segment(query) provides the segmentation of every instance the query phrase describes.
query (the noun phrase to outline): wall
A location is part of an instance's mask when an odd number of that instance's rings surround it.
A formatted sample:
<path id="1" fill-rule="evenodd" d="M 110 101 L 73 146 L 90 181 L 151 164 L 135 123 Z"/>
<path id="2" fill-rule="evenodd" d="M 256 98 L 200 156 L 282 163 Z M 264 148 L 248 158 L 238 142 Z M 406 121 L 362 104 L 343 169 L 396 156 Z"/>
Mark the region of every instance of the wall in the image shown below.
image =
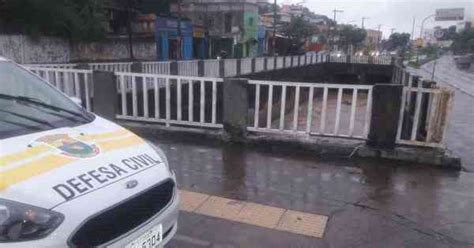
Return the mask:
<path id="1" fill-rule="evenodd" d="M 23 35 L 4 35 L 0 34 L 0 56 L 6 57 L 20 63 L 64 63 L 69 62 L 71 58 L 70 45 L 68 41 L 62 39 L 51 37 L 40 37 L 35 40 Z"/>
<path id="2" fill-rule="evenodd" d="M 130 59 L 130 55 L 128 45 L 128 37 L 123 37 L 109 38 L 101 42 L 72 44 L 68 41 L 60 38 L 50 37 L 41 37 L 34 39 L 24 35 L 4 35 L 0 34 L 0 56 L 6 57 L 20 63 L 26 64 L 35 63 L 61 63 L 91 61 L 125 61 Z M 156 46 L 154 37 L 149 37 L 145 38 L 134 38 L 134 54 L 136 59 L 141 60 L 156 60 Z"/>
<path id="3" fill-rule="evenodd" d="M 128 37 L 118 37 L 114 38 L 109 38 L 101 42 L 87 43 L 73 44 L 71 47 L 72 61 L 76 62 L 89 61 L 125 61 L 130 60 L 130 55 L 128 41 Z M 154 37 L 147 38 L 134 38 L 133 43 L 133 50 L 135 59 L 140 60 L 156 60 L 157 56 L 156 45 Z"/>

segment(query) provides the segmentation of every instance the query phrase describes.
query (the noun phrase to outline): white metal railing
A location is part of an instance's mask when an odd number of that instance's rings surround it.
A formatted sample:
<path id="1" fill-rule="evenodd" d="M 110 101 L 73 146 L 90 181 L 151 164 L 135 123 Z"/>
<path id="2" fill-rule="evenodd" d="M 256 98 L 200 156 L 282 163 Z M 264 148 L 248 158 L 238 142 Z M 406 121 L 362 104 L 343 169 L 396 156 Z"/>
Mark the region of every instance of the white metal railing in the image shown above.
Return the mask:
<path id="1" fill-rule="evenodd" d="M 274 70 L 275 64 L 274 65 L 275 61 L 275 57 L 268 57 L 267 60 L 267 70 Z"/>
<path id="2" fill-rule="evenodd" d="M 397 143 L 402 144 L 435 147 L 443 147 L 449 120 L 449 114 L 452 108 L 454 95 L 453 91 L 445 89 L 433 88 L 420 88 L 404 87 L 402 99 L 402 103 L 397 133 Z"/>
<path id="3" fill-rule="evenodd" d="M 330 55 L 330 62 L 341 63 L 347 63 L 347 58 L 346 56 L 336 55 Z"/>
<path id="4" fill-rule="evenodd" d="M 219 77 L 220 75 L 220 60 L 216 60 L 218 59 L 214 60 L 205 60 L 204 63 L 204 76 L 207 77 Z"/>
<path id="5" fill-rule="evenodd" d="M 245 58 L 241 59 L 241 75 L 249 74 L 252 73 L 252 58 Z"/>
<path id="6" fill-rule="evenodd" d="M 115 63 L 89 63 L 89 66 L 91 70 L 96 70 L 114 72 L 131 72 L 132 62 L 117 62 Z"/>
<path id="7" fill-rule="evenodd" d="M 284 68 L 285 64 L 284 66 L 284 57 L 277 57 L 276 59 L 277 61 L 275 70 L 276 69 L 280 69 Z"/>
<path id="8" fill-rule="evenodd" d="M 170 62 L 142 62 L 142 70 L 144 73 L 151 74 L 160 74 L 169 75 L 170 73 Z"/>
<path id="9" fill-rule="evenodd" d="M 224 62 L 224 73 L 225 77 L 237 76 L 237 59 L 226 59 Z"/>
<path id="10" fill-rule="evenodd" d="M 372 102 L 372 86 L 358 85 L 320 84 L 306 83 L 263 81 L 249 81 L 249 85 L 255 85 L 255 100 L 253 122 L 248 128 L 249 131 L 258 132 L 302 134 L 307 135 L 317 135 L 354 138 L 366 139 L 369 131 Z M 279 113 L 275 119 L 275 113 Z"/>
<path id="11" fill-rule="evenodd" d="M 27 67 L 30 71 L 34 73 L 67 95 L 71 97 L 76 97 L 82 100 L 85 108 L 89 111 L 91 111 L 91 97 L 93 96 L 92 89 L 92 70 L 86 70 L 51 68 Z"/>
<path id="12" fill-rule="evenodd" d="M 183 61 L 178 61 L 178 75 L 185 76 L 198 76 L 198 60 L 187 60 Z"/>
<path id="13" fill-rule="evenodd" d="M 292 58 L 294 57 L 290 56 L 286 56 L 285 59 L 285 63 L 284 67 L 287 68 L 291 67 L 292 63 Z"/>
<path id="14" fill-rule="evenodd" d="M 255 72 L 260 72 L 264 70 L 264 62 L 265 58 L 261 57 L 255 59 Z"/>
<path id="15" fill-rule="evenodd" d="M 24 64 L 25 67 L 32 68 L 49 68 L 66 69 L 74 69 L 77 65 L 78 64 L 66 63 L 64 64 Z"/>
<path id="16" fill-rule="evenodd" d="M 217 104 L 218 94 L 218 88 L 222 86 L 223 79 L 217 78 L 191 77 L 149 74 L 125 73 L 116 73 L 120 98 L 120 114 L 116 115 L 116 119 L 148 122 L 165 124 L 166 126 L 175 125 L 179 125 L 212 128 L 223 128 L 222 124 L 218 122 Z M 126 85 L 131 82 L 131 90 L 127 92 Z M 211 97 L 207 97 L 206 94 L 211 94 Z M 164 84 L 159 85 L 161 80 Z"/>
<path id="17" fill-rule="evenodd" d="M 373 58 L 373 62 L 371 62 L 375 64 L 390 65 L 392 62 L 392 57 L 390 56 L 374 56 Z"/>
<path id="18" fill-rule="evenodd" d="M 367 56 L 351 56 L 351 63 L 354 63 L 365 64 L 369 63 L 369 57 Z"/>

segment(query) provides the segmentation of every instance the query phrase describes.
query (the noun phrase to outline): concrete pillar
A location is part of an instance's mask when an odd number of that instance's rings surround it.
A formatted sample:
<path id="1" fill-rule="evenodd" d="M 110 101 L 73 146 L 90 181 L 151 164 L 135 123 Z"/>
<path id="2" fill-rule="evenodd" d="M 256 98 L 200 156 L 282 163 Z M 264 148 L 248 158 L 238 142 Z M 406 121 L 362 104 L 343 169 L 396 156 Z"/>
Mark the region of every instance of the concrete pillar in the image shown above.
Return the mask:
<path id="1" fill-rule="evenodd" d="M 251 72 L 252 74 L 256 72 L 256 58 L 252 58 L 251 61 Z"/>
<path id="2" fill-rule="evenodd" d="M 79 88 L 81 98 L 82 106 L 85 107 L 86 107 L 86 96 L 85 92 L 86 90 L 85 83 L 86 85 L 86 80 L 85 75 L 83 76 L 79 76 Z M 74 65 L 74 69 L 85 70 L 89 70 L 90 68 L 89 64 L 83 63 L 79 64 L 78 63 L 75 67 Z"/>
<path id="3" fill-rule="evenodd" d="M 266 72 L 268 69 L 268 57 L 264 57 L 264 61 L 263 70 L 264 71 Z"/>
<path id="4" fill-rule="evenodd" d="M 275 56 L 274 57 L 274 61 L 273 59 L 274 63 L 273 70 L 276 70 L 277 66 L 277 58 L 279 57 Z"/>
<path id="5" fill-rule="evenodd" d="M 143 69 L 142 64 L 141 62 L 133 62 L 131 65 L 131 72 L 136 73 L 143 73 Z"/>
<path id="6" fill-rule="evenodd" d="M 218 65 L 219 63 L 219 75 L 222 79 L 223 78 L 225 77 L 225 61 L 224 59 L 220 59 Z"/>
<path id="7" fill-rule="evenodd" d="M 281 67 L 286 68 L 286 58 L 287 60 L 286 56 L 283 56 L 283 66 Z M 275 68 L 276 68 L 276 67 L 275 66 Z"/>
<path id="8" fill-rule="evenodd" d="M 233 142 L 240 142 L 244 141 L 247 133 L 248 115 L 248 88 L 247 90 L 248 83 L 248 79 L 232 78 L 226 78 L 224 82 L 223 89 L 223 98 L 224 102 L 223 111 L 223 122 L 226 138 Z"/>
<path id="9" fill-rule="evenodd" d="M 239 77 L 241 75 L 241 71 L 242 59 L 237 59 L 236 64 L 237 68 L 236 69 L 236 73 Z"/>
<path id="10" fill-rule="evenodd" d="M 198 76 L 200 77 L 204 77 L 205 73 L 204 62 L 203 60 L 199 60 L 198 63 Z"/>
<path id="11" fill-rule="evenodd" d="M 383 84 L 376 84 L 373 88 L 372 98 L 373 97 L 371 120 L 370 130 L 368 136 L 367 145 L 378 148 L 385 149 L 393 149 L 396 144 L 396 138 L 398 126 L 401 104 L 403 89 L 403 85 Z"/>
<path id="12" fill-rule="evenodd" d="M 179 75 L 178 66 L 178 62 L 176 61 L 172 61 L 170 64 L 170 75 Z"/>
<path id="13" fill-rule="evenodd" d="M 93 102 L 93 109 L 95 113 L 109 120 L 114 120 L 117 113 L 117 99 L 118 95 L 117 92 L 116 77 L 113 72 L 97 71 L 93 71 L 92 79 L 93 85 L 93 93 L 94 97 Z"/>

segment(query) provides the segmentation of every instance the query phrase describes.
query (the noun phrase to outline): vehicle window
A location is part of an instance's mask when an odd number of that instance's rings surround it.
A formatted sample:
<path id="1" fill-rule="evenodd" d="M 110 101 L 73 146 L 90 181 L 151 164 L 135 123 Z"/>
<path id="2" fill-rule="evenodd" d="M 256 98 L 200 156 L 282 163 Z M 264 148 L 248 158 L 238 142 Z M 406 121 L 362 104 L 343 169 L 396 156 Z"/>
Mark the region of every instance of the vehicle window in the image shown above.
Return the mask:
<path id="1" fill-rule="evenodd" d="M 12 63 L 6 62 L 0 62 L 0 139 L 33 132 L 38 131 L 42 131 L 59 127 L 79 125 L 91 121 L 92 116 L 86 113 L 82 108 L 78 106 L 50 85 L 24 69 Z"/>

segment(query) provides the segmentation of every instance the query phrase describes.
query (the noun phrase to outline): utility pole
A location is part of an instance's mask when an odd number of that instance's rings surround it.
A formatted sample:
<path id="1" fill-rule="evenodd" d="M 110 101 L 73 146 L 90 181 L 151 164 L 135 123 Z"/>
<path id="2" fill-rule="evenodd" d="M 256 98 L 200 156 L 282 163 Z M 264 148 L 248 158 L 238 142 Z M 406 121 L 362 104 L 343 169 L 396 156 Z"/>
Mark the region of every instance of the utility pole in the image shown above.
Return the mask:
<path id="1" fill-rule="evenodd" d="M 336 22 L 337 13 L 342 13 L 345 11 L 341 10 L 335 9 L 333 10 L 334 14 L 334 20 L 333 18 L 334 22 Z"/>
<path id="2" fill-rule="evenodd" d="M 396 31 L 396 28 L 391 28 L 391 33 L 390 34 L 391 36 L 394 32 L 395 29 Z"/>
<path id="3" fill-rule="evenodd" d="M 276 31 L 277 13 L 277 0 L 274 0 L 274 4 L 273 19 L 273 35 L 272 46 L 273 50 L 272 51 L 272 55 L 275 56 L 276 54 Z"/>
<path id="4" fill-rule="evenodd" d="M 132 31 L 133 33 L 132 26 L 132 1 L 134 0 L 127 0 L 127 24 L 128 40 L 129 46 L 130 58 L 132 61 L 136 58 L 134 58 L 133 46 L 133 42 Z"/>
<path id="5" fill-rule="evenodd" d="M 381 28 L 382 24 L 380 24 L 378 25 L 377 42 L 376 47 L 376 51 L 379 51 L 379 45 L 381 40 L 382 34 L 379 32 L 381 32 Z"/>
<path id="6" fill-rule="evenodd" d="M 334 13 L 334 18 L 333 16 L 334 24 L 334 29 L 331 36 L 332 36 L 331 39 L 332 43 L 331 45 L 331 49 L 329 50 L 332 50 L 332 46 L 334 45 L 334 38 L 337 27 L 337 13 L 343 13 L 343 10 L 334 9 L 333 11 Z"/>
<path id="7" fill-rule="evenodd" d="M 411 40 L 412 40 L 416 39 L 414 38 L 415 26 L 416 19 L 414 16 L 413 18 L 412 30 L 411 35 Z"/>
<path id="8" fill-rule="evenodd" d="M 361 28 L 364 29 L 365 20 L 370 19 L 367 17 L 362 17 L 362 19 Z"/>
<path id="9" fill-rule="evenodd" d="M 182 17 L 181 16 L 181 0 L 177 0 L 178 8 L 177 6 L 178 14 L 178 20 L 177 27 L 178 41 L 177 48 L 178 46 L 177 56 L 177 60 L 181 59 L 182 57 L 182 48 L 183 50 L 182 43 L 182 38 L 181 21 Z"/>

